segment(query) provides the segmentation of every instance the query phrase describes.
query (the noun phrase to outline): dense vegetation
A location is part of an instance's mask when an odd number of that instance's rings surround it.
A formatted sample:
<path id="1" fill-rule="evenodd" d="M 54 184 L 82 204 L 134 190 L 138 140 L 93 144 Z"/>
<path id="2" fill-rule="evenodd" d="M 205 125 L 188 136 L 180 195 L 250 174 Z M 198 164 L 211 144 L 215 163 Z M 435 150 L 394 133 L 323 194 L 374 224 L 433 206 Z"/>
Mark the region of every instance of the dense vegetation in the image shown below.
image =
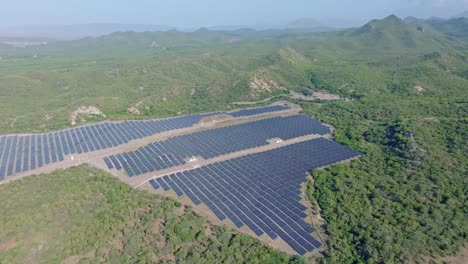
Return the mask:
<path id="1" fill-rule="evenodd" d="M 423 256 L 434 256 L 457 253 L 466 241 L 468 230 L 466 223 L 468 212 L 467 196 L 468 190 L 468 146 L 468 99 L 467 94 L 468 80 L 458 72 L 466 59 L 465 50 L 451 50 L 425 54 L 414 53 L 392 59 L 368 62 L 355 62 L 350 65 L 332 66 L 327 63 L 319 63 L 311 68 L 313 83 L 323 88 L 332 90 L 354 99 L 347 102 L 302 103 L 308 113 L 334 125 L 336 129 L 335 139 L 363 152 L 363 157 L 347 165 L 338 165 L 322 170 L 314 170 L 314 188 L 309 188 L 309 196 L 318 202 L 326 219 L 329 236 L 328 249 L 324 261 L 334 263 L 399 263 Z M 347 82 L 346 90 L 336 89 Z M 417 91 L 417 85 L 425 89 Z"/>
<path id="2" fill-rule="evenodd" d="M 337 125 L 337 129 L 345 133 L 338 133 L 338 140 L 358 148 L 364 153 L 363 158 L 348 165 L 333 166 L 325 170 L 314 171 L 315 185 L 311 196 L 315 198 L 323 210 L 330 236 L 327 259 L 333 263 L 364 262 L 400 263 L 406 258 L 425 255 L 455 254 L 466 240 L 467 228 L 465 223 L 468 210 L 466 202 L 467 184 L 467 171 L 466 146 L 468 126 L 466 120 L 441 117 L 423 117 L 417 120 L 405 120 L 409 123 L 406 127 L 399 121 L 383 121 L 372 123 L 364 118 L 358 109 L 353 107 L 333 105 L 333 116 L 324 109 L 310 106 L 309 111 Z"/>
<path id="3" fill-rule="evenodd" d="M 399 263 L 409 260 L 418 260 L 422 256 L 455 254 L 466 243 L 468 210 L 466 199 L 468 180 L 468 41 L 462 33 L 467 20 L 431 23 L 426 21 L 404 21 L 392 16 L 384 20 L 373 21 L 361 28 L 329 33 L 256 32 L 252 31 L 214 32 L 203 30 L 192 33 L 117 33 L 105 37 L 24 49 L 0 48 L 1 132 L 46 130 L 68 125 L 68 114 L 82 104 L 98 106 L 110 119 L 145 118 L 233 108 L 232 102 L 272 97 L 287 99 L 289 89 L 304 93 L 321 90 L 339 94 L 349 100 L 331 101 L 296 102 L 302 104 L 306 112 L 334 126 L 336 140 L 363 153 L 362 159 L 312 172 L 315 180 L 309 189 L 309 197 L 317 201 L 326 220 L 329 240 L 323 263 Z M 0 244 L 12 237 L 18 241 L 31 240 L 32 243 L 15 242 L 15 247 L 0 252 L 0 257 L 13 262 L 27 258 L 42 244 L 40 258 L 52 261 L 93 251 L 92 257 L 107 260 L 137 256 L 142 260 L 164 257 L 190 261 L 198 257 L 207 262 L 233 257 L 237 263 L 244 258 L 259 263 L 293 261 L 286 256 L 262 246 L 245 236 L 234 234 L 221 227 L 211 226 L 213 236 L 203 232 L 205 223 L 187 209 L 178 209 L 174 201 L 134 191 L 98 172 L 81 167 L 44 176 L 27 179 L 0 188 L 0 199 L 6 202 L 6 214 L 0 214 Z M 256 78 L 268 83 L 270 89 L 253 89 L 250 85 Z M 141 115 L 128 113 L 127 108 L 142 101 Z M 159 232 L 152 228 L 161 221 L 165 223 Z M 88 122 L 105 118 L 93 117 Z"/>
<path id="4" fill-rule="evenodd" d="M 106 173 L 85 166 L 81 166 L 45 175 L 34 176 L 0 187 L 0 198 L 3 202 L 0 212 L 0 263 L 73 263 L 77 262 L 86 263 L 106 262 L 117 263 L 182 262 L 191 263 L 238 263 L 248 261 L 252 263 L 302 263 L 302 259 L 291 258 L 287 255 L 269 248 L 249 236 L 235 233 L 224 227 L 210 225 L 201 217 L 193 213 L 190 208 L 185 208 L 177 201 L 134 189 Z"/>

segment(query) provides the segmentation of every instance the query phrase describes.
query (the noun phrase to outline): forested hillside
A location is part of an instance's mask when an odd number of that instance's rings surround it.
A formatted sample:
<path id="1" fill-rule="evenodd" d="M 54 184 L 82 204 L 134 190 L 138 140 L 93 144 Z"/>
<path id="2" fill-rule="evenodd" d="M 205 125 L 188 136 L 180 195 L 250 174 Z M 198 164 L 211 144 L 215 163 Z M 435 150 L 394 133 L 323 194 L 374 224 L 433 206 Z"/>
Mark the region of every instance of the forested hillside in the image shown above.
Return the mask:
<path id="1" fill-rule="evenodd" d="M 468 229 L 465 224 L 468 211 L 466 200 L 467 184 L 468 99 L 467 94 L 468 80 L 464 74 L 467 68 L 466 49 L 435 48 L 430 52 L 431 48 L 420 46 L 426 36 L 420 35 L 421 40 L 407 43 L 408 39 L 417 39 L 417 36 L 395 38 L 399 33 L 410 34 L 399 26 L 397 32 L 385 38 L 398 41 L 407 48 L 416 44 L 417 50 L 402 51 L 400 55 L 393 57 L 375 55 L 373 59 L 366 61 L 351 61 L 352 56 L 343 51 L 344 63 L 335 64 L 319 62 L 310 68 L 314 82 L 321 87 L 354 99 L 349 102 L 329 102 L 303 103 L 307 113 L 320 118 L 336 127 L 335 139 L 365 153 L 362 159 L 353 162 L 349 165 L 340 165 L 313 172 L 315 182 L 309 186 L 309 198 L 317 200 L 326 219 L 329 235 L 328 250 L 325 258 L 327 262 L 338 263 L 366 262 L 373 263 L 400 263 L 426 256 L 434 256 L 456 254 L 465 243 Z M 374 37 L 383 31 L 388 35 L 390 31 L 376 27 L 375 22 L 370 26 L 365 26 L 366 32 L 360 29 L 358 35 L 360 39 Z M 374 41 L 370 45 L 381 43 Z"/>

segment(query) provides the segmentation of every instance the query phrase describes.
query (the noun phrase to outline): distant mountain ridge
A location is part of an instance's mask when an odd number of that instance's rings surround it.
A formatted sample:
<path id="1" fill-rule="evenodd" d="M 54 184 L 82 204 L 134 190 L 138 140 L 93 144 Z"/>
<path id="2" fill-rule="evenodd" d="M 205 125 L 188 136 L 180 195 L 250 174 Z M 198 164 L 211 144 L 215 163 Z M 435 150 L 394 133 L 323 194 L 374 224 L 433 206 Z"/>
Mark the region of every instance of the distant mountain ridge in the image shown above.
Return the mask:
<path id="1" fill-rule="evenodd" d="M 131 24 L 117 24 L 98 23 L 94 24 L 85 24 L 63 25 L 49 25 L 27 26 L 18 26 L 6 28 L 0 28 L 0 36 L 22 38 L 39 38 L 60 39 L 64 40 L 71 39 L 77 39 L 87 37 L 96 37 L 105 35 L 119 31 L 132 31 L 136 32 L 155 31 L 165 31 L 173 29 L 173 27 L 161 25 Z"/>
<path id="2" fill-rule="evenodd" d="M 296 20 L 289 22 L 285 24 L 269 24 L 247 25 L 221 25 L 206 27 L 210 30 L 227 31 L 233 31 L 249 29 L 260 31 L 271 30 L 289 30 L 299 32 L 297 31 L 312 32 L 322 32 L 334 30 L 335 28 L 327 26 L 316 20 L 312 18 L 301 18 Z"/>
<path id="3" fill-rule="evenodd" d="M 462 18 L 460 17 L 468 18 L 468 10 L 464 12 L 454 16 L 451 18 Z"/>
<path id="4" fill-rule="evenodd" d="M 425 19 L 420 19 L 413 17 L 407 17 L 404 21 L 409 24 L 419 27 L 423 30 L 430 30 L 441 33 L 446 35 L 458 37 L 468 37 L 468 17 L 458 17 L 449 19 L 435 18 L 436 17 Z"/>
<path id="5" fill-rule="evenodd" d="M 439 18 L 420 19 L 415 17 L 408 17 L 403 20 L 395 15 L 391 15 L 383 19 L 375 19 L 356 29 L 345 30 L 350 37 L 360 38 L 362 44 L 370 43 L 391 46 L 392 41 L 407 47 L 417 45 L 418 39 L 423 42 L 421 33 L 427 30 L 453 36 L 468 36 L 467 18 L 461 18 L 447 19 Z M 51 42 L 55 40 L 72 40 L 90 37 L 100 37 L 119 32 L 164 32 L 177 30 L 173 27 L 160 25 L 128 24 L 80 24 L 74 25 L 26 26 L 22 27 L 0 28 L 0 42 L 7 43 L 11 40 L 21 43 L 41 43 L 36 40 L 43 42 Z M 210 31 L 230 32 L 236 34 L 244 34 L 248 32 L 251 37 L 257 34 L 263 35 L 284 34 L 285 32 L 293 34 L 336 31 L 338 29 L 329 27 L 312 18 L 301 18 L 282 25 L 259 25 L 255 26 L 241 25 L 221 25 L 202 28 L 201 32 Z M 182 30 L 177 28 L 178 32 L 199 32 L 200 29 Z M 174 32 L 170 35 L 179 35 Z M 237 41 L 234 38 L 228 41 Z"/>
<path id="6" fill-rule="evenodd" d="M 436 20 L 429 20 L 425 22 L 430 25 L 434 28 L 434 29 L 447 35 L 459 37 L 468 37 L 468 18 L 464 17 L 458 17 L 460 18 L 455 18 L 447 20 L 440 21 Z"/>
<path id="7" fill-rule="evenodd" d="M 324 25 L 320 22 L 312 18 L 302 18 L 295 20 L 287 24 L 286 23 L 286 28 L 315 28 L 324 27 Z"/>
<path id="8" fill-rule="evenodd" d="M 0 37 L 34 39 L 46 39 L 69 40 L 90 37 L 98 37 L 117 32 L 133 31 L 134 32 L 157 32 L 178 29 L 179 31 L 190 32 L 198 30 L 198 28 L 179 28 L 163 25 L 139 24 L 124 24 L 102 23 L 94 23 L 92 24 L 49 25 L 33 25 L 6 27 L 0 28 Z M 205 27 L 210 30 L 225 31 L 234 31 L 243 29 L 266 30 L 288 30 L 312 32 L 327 31 L 334 29 L 326 26 L 314 19 L 310 18 L 301 18 L 285 24 L 233 25 L 220 25 Z"/>
<path id="9" fill-rule="evenodd" d="M 375 19 L 370 21 L 361 27 L 357 28 L 343 30 L 337 33 L 338 39 L 334 45 L 338 45 L 338 48 L 343 48 L 351 50 L 355 49 L 360 52 L 364 52 L 374 50 L 384 50 L 388 52 L 422 52 L 441 48 L 447 45 L 451 45 L 450 41 L 442 34 L 436 31 L 427 31 L 417 23 L 410 23 L 410 21 L 419 21 L 415 18 L 411 18 L 403 20 L 395 15 L 391 15 L 383 19 Z"/>
<path id="10" fill-rule="evenodd" d="M 406 23 L 395 15 L 391 15 L 381 20 L 375 19 L 368 22 L 368 23 L 361 27 L 352 34 L 357 35 L 359 35 L 369 33 L 381 32 L 386 31 L 390 31 L 394 32 L 399 31 L 405 28 L 406 27 Z"/>

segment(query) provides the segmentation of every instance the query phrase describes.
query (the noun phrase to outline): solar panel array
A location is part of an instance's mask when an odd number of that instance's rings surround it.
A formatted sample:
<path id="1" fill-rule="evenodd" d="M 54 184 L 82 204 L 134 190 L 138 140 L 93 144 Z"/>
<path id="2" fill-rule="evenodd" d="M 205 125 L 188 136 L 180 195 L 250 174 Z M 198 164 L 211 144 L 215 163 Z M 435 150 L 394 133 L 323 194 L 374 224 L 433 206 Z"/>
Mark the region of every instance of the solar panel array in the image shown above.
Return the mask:
<path id="1" fill-rule="evenodd" d="M 162 188 L 166 191 L 172 189 L 179 196 L 186 195 L 197 205 L 205 203 L 220 220 L 229 219 L 238 227 L 247 226 L 258 236 L 266 234 L 273 239 L 280 237 L 297 252 L 302 255 L 313 250 L 321 245 L 311 234 L 315 230 L 304 221 L 306 207 L 300 202 L 301 198 L 300 186 L 305 180 L 307 171 L 354 157 L 360 154 L 333 141 L 320 138 L 286 146 L 265 152 L 248 155 L 238 158 L 216 163 L 192 170 L 181 172 L 150 180 L 150 184 L 156 189 Z"/>
<path id="2" fill-rule="evenodd" d="M 297 115 L 293 116 L 271 118 L 238 125 L 197 132 L 181 136 L 171 138 L 150 144 L 135 151 L 127 152 L 108 157 L 104 161 L 109 169 L 115 168 L 118 170 L 124 169 L 127 174 L 131 177 L 133 176 L 161 170 L 171 167 L 177 166 L 185 163 L 184 159 L 194 156 L 201 156 L 206 159 L 246 149 L 262 146 L 269 144 L 267 139 L 276 138 L 280 138 L 286 140 L 310 134 L 318 134 L 322 135 L 330 133 L 330 129 L 315 119 L 302 115 Z"/>
<path id="3" fill-rule="evenodd" d="M 276 106 L 270 106 L 258 108 L 256 108 L 244 109 L 226 113 L 234 117 L 241 117 L 255 115 L 267 113 L 272 112 L 281 111 L 289 109 L 288 107 L 279 105 L 274 105 Z"/>
<path id="4" fill-rule="evenodd" d="M 127 121 L 120 123 L 112 123 L 108 122 L 58 131 L 44 134 L 24 135 L 0 136 L 0 181 L 6 177 L 14 174 L 39 168 L 50 163 L 64 160 L 64 156 L 71 154 L 80 154 L 117 146 L 131 141 L 163 132 L 192 126 L 205 117 L 223 113 L 221 111 L 212 113 L 189 115 L 166 119 L 143 121 Z M 244 115 L 253 115 L 257 113 L 271 112 L 289 109 L 286 107 L 262 107 L 252 109 L 242 110 L 236 113 L 241 112 L 239 116 Z"/>
<path id="5" fill-rule="evenodd" d="M 321 243 L 310 234 L 315 230 L 304 221 L 306 208 L 301 202 L 300 185 L 305 181 L 306 171 L 358 156 L 359 153 L 330 140 L 319 138 L 229 160 L 149 180 L 154 189 L 172 190 L 179 196 L 187 195 L 197 206 L 204 202 L 220 220 L 230 219 L 237 227 L 247 226 L 258 236 L 265 234 L 272 239 L 281 238 L 301 255 L 320 247 Z M 105 123 L 68 129 L 44 134 L 0 136 L 0 181 L 8 176 L 42 167 L 48 164 L 64 160 L 65 155 L 86 153 L 116 146 L 159 133 L 194 125 L 206 117 L 219 114 L 229 114 L 236 118 L 289 109 L 284 106 L 270 106 L 229 112 L 220 112 L 192 115 L 160 120 L 140 121 L 127 121 L 120 123 Z M 103 158 L 109 169 L 124 170 L 130 176 L 139 175 L 185 164 L 188 157 L 199 156 L 208 159 L 229 153 L 262 146 L 269 144 L 267 139 L 278 138 L 285 140 L 313 134 L 324 135 L 330 133 L 330 129 L 315 119 L 301 115 L 270 118 L 233 126 L 213 129 L 170 138 L 166 140 L 153 143 L 134 151 L 122 153 Z"/>

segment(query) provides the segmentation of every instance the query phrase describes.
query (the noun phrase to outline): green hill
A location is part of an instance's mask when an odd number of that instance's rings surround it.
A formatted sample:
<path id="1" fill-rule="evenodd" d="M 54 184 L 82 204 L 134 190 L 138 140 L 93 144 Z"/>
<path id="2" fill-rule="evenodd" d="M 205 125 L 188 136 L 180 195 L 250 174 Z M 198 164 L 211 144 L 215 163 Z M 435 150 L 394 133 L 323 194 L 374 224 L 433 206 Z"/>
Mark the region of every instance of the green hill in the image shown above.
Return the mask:
<path id="1" fill-rule="evenodd" d="M 464 11 L 464 12 L 454 16 L 451 18 L 462 18 L 460 17 L 468 18 L 468 11 Z"/>
<path id="2" fill-rule="evenodd" d="M 431 20 L 425 21 L 430 25 L 436 30 L 450 36 L 459 37 L 468 37 L 468 18 L 462 17 L 458 18 L 456 18 L 448 20 Z"/>
<path id="3" fill-rule="evenodd" d="M 403 50 L 431 50 L 442 47 L 442 43 L 446 41 L 439 36 L 431 33 L 424 32 L 409 24 L 396 16 L 392 15 L 382 20 L 374 20 L 358 29 L 348 32 L 345 35 L 355 40 L 357 45 L 360 46 L 375 49 L 383 49 L 388 51 Z"/>

